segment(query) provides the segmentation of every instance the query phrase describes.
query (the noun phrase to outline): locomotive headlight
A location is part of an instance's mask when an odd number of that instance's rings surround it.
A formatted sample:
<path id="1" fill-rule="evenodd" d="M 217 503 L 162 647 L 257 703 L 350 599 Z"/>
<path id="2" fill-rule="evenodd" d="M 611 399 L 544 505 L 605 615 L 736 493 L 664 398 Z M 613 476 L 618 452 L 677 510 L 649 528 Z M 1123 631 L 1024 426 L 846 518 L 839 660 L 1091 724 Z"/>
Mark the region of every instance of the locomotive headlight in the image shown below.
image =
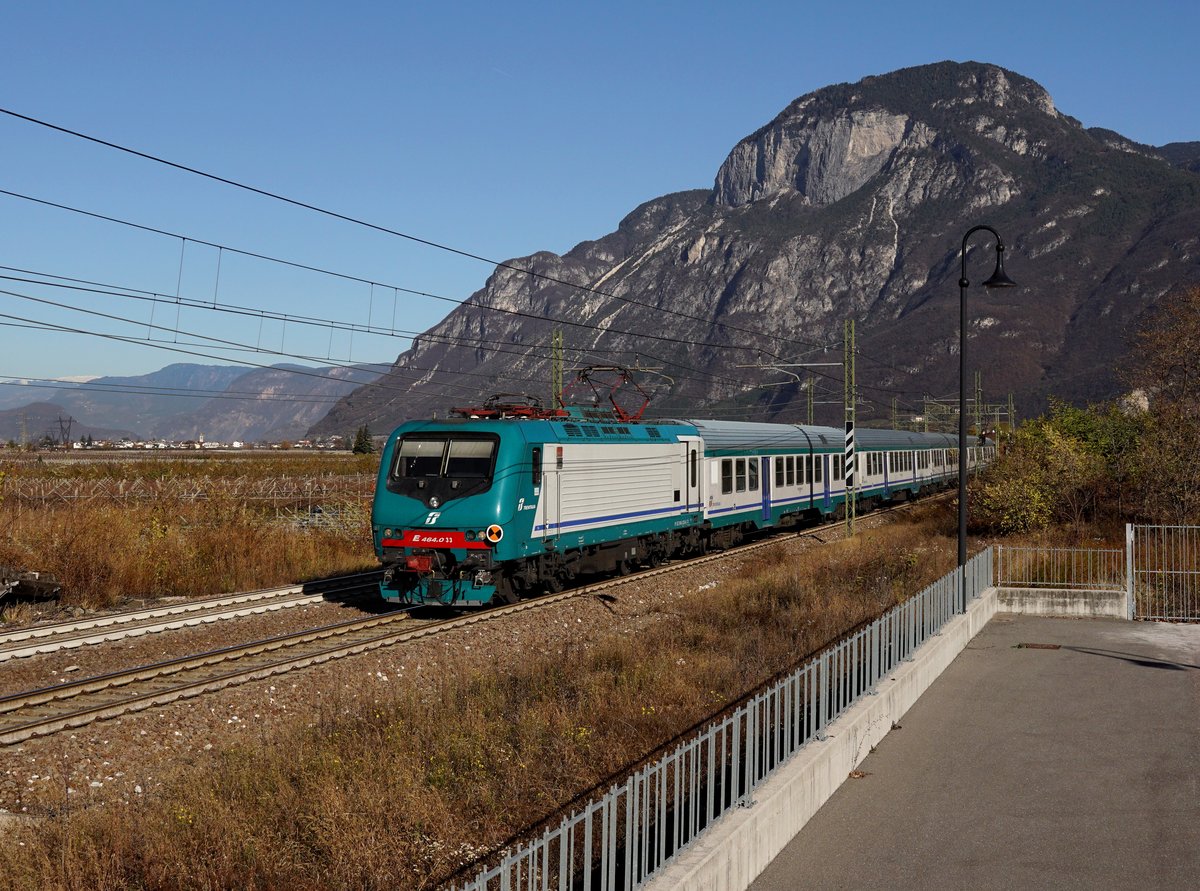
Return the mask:
<path id="1" fill-rule="evenodd" d="M 477 536 L 474 530 L 468 530 L 465 534 L 466 539 L 469 541 L 476 541 Z"/>
<path id="2" fill-rule="evenodd" d="M 383 531 L 383 538 L 391 538 L 393 535 L 393 530 L 390 528 L 385 528 Z"/>

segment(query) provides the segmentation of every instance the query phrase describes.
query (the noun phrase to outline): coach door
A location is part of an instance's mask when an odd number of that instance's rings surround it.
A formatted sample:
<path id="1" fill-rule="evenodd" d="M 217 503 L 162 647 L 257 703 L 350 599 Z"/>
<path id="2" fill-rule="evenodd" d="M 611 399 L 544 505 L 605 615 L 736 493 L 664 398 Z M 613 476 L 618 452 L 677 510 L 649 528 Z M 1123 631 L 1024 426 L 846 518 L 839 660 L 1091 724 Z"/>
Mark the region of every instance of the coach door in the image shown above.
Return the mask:
<path id="1" fill-rule="evenodd" d="M 703 460 L 703 442 L 699 437 L 681 436 L 679 440 L 684 450 L 683 459 L 684 511 L 689 512 L 698 511 L 702 509 L 703 504 L 701 492 L 701 476 Z"/>
<path id="2" fill-rule="evenodd" d="M 760 459 L 761 464 L 760 471 L 762 507 L 762 519 L 766 522 L 770 522 L 772 513 L 771 508 L 771 463 L 772 459 L 768 457 L 763 457 Z"/>
<path id="3" fill-rule="evenodd" d="M 831 463 L 833 459 L 829 456 L 822 455 L 818 459 L 823 470 L 823 511 L 827 513 L 831 510 Z"/>

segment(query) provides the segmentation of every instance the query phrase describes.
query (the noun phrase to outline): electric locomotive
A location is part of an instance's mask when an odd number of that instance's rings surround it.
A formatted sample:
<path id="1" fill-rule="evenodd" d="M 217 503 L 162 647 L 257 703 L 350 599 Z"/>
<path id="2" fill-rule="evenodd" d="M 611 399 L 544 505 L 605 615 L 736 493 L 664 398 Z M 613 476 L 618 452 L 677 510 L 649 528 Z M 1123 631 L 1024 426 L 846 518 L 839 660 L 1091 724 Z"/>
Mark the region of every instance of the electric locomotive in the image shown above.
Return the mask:
<path id="1" fill-rule="evenodd" d="M 385 446 L 372 512 L 376 551 L 385 569 L 381 589 L 385 599 L 404 602 L 467 603 L 512 602 L 530 590 L 557 590 L 578 574 L 628 568 L 700 543 L 696 530 L 701 517 L 698 484 L 688 485 L 688 460 L 698 465 L 701 445 L 693 427 L 672 423 L 622 423 L 609 413 L 574 408 L 557 419 L 457 419 L 409 422 L 396 429 Z"/>

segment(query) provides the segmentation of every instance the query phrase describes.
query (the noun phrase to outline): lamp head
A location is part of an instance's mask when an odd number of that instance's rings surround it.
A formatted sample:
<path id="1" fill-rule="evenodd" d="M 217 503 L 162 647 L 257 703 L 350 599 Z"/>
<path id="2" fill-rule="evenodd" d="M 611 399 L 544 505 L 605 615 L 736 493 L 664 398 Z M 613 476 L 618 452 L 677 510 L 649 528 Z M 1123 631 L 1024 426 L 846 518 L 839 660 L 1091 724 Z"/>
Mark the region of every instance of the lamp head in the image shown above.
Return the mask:
<path id="1" fill-rule="evenodd" d="M 996 249 L 997 251 L 997 261 L 995 270 L 990 278 L 982 283 L 985 288 L 993 288 L 1014 287 L 1017 283 L 1007 276 L 1004 270 L 1003 260 L 1004 244 L 998 241 Z"/>

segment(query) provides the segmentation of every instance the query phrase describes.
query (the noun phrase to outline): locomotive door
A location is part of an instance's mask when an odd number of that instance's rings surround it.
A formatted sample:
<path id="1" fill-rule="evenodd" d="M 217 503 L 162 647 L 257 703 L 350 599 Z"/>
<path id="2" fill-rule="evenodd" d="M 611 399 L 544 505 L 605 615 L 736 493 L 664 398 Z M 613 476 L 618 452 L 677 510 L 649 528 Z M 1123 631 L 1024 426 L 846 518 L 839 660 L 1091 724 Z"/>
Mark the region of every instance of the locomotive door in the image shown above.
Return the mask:
<path id="1" fill-rule="evenodd" d="M 561 476 L 563 465 L 563 447 L 560 445 L 552 447 L 547 445 L 540 499 L 542 519 L 542 539 L 551 539 L 557 537 L 561 520 Z"/>

